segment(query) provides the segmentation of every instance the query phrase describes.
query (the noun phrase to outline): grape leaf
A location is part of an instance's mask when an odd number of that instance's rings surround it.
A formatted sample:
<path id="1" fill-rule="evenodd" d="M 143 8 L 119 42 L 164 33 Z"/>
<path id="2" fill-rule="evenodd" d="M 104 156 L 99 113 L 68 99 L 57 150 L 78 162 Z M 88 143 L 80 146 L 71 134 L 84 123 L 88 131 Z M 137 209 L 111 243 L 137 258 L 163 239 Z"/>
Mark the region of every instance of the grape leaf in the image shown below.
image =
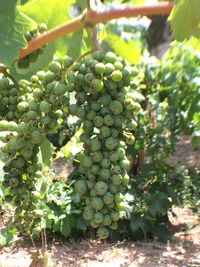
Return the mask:
<path id="1" fill-rule="evenodd" d="M 75 4 L 76 0 L 66 0 L 62 1 L 52 0 L 40 0 L 38 3 L 38 0 L 31 0 L 19 8 L 23 11 L 23 12 L 32 18 L 39 23 L 46 23 L 48 27 L 48 29 L 50 29 L 63 23 L 71 19 L 70 9 L 71 5 Z M 61 56 L 65 54 L 67 50 L 69 39 L 71 39 L 71 35 L 68 35 L 55 41 L 55 45 L 54 50 L 58 56 Z M 42 8 L 42 13 L 41 11 Z"/>
<path id="2" fill-rule="evenodd" d="M 75 59 L 80 55 L 81 51 L 82 42 L 83 34 L 83 30 L 77 32 L 74 32 L 72 35 L 68 43 L 68 49 L 67 54 L 73 58 L 74 59 Z"/>
<path id="3" fill-rule="evenodd" d="M 111 47 L 117 54 L 121 56 L 130 63 L 132 63 L 136 64 L 140 62 L 141 51 L 140 48 L 140 41 L 136 40 L 124 40 L 119 36 L 115 34 L 108 32 L 105 38 L 106 42 L 108 42 Z"/>
<path id="4" fill-rule="evenodd" d="M 5 0 L 0 0 L 0 56 L 0 62 L 8 66 L 11 66 L 14 60 L 18 55 L 20 47 L 25 47 L 27 43 L 23 35 L 23 33 L 36 27 L 36 23 L 22 12 L 17 9 L 16 5 L 16 1 L 12 0 L 9 1 Z"/>
<path id="5" fill-rule="evenodd" d="M 52 145 L 48 139 L 46 138 L 44 138 L 44 139 L 40 146 L 42 156 L 42 160 L 44 165 L 48 165 L 50 164 L 50 160 L 52 155 L 52 151 L 53 149 Z"/>
<path id="6" fill-rule="evenodd" d="M 189 37 L 194 36 L 198 38 L 200 38 L 200 9 L 199 0 L 189 0 L 191 1 L 185 0 L 175 0 L 174 3 L 172 11 L 170 15 L 169 20 L 170 21 L 173 35 L 178 41 L 183 41 L 184 39 L 188 39 Z"/>

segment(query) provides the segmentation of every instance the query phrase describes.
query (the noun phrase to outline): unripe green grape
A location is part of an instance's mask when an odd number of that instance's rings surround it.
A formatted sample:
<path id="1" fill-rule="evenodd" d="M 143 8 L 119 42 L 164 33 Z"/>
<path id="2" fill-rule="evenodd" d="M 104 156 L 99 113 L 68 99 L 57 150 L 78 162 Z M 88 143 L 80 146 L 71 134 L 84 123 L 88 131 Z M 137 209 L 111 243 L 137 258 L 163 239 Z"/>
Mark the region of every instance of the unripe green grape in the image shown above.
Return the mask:
<path id="1" fill-rule="evenodd" d="M 115 221 L 114 221 L 110 224 L 112 225 L 109 225 L 110 228 L 114 230 L 118 228 L 118 223 Z"/>
<path id="2" fill-rule="evenodd" d="M 101 226 L 98 230 L 98 235 L 100 239 L 107 239 L 109 235 L 109 233 L 107 229 L 106 228 Z"/>
<path id="3" fill-rule="evenodd" d="M 103 74 L 105 71 L 105 65 L 102 63 L 97 63 L 95 66 L 95 72 L 98 74 Z"/>
<path id="4" fill-rule="evenodd" d="M 102 199 L 99 197 L 93 197 L 91 200 L 91 207 L 98 211 L 102 209 L 104 204 L 103 203 Z"/>
<path id="5" fill-rule="evenodd" d="M 111 178 L 113 185 L 116 185 L 117 186 L 121 184 L 122 182 L 122 175 L 118 174 L 115 174 L 111 176 Z"/>
<path id="6" fill-rule="evenodd" d="M 81 119 L 84 119 L 86 116 L 86 112 L 84 108 L 80 106 L 77 108 L 76 115 L 77 117 Z"/>
<path id="7" fill-rule="evenodd" d="M 98 196 L 99 195 L 103 195 L 107 192 L 108 186 L 105 182 L 101 181 L 100 181 L 96 183 L 94 188 Z"/>
<path id="8" fill-rule="evenodd" d="M 96 51 L 92 54 L 92 58 L 98 61 L 102 61 L 104 57 L 104 53 L 100 51 Z"/>
<path id="9" fill-rule="evenodd" d="M 94 219 L 95 223 L 100 224 L 103 222 L 104 218 L 103 214 L 99 212 L 97 212 L 96 214 L 95 212 Z"/>
<path id="10" fill-rule="evenodd" d="M 131 131 L 137 128 L 137 122 L 136 121 L 132 119 L 131 121 L 127 123 L 127 128 Z"/>
<path id="11" fill-rule="evenodd" d="M 130 145 L 134 144 L 135 142 L 135 138 L 132 134 L 128 134 L 130 135 L 127 135 L 125 139 L 127 144 Z"/>
<path id="12" fill-rule="evenodd" d="M 104 216 L 104 218 L 103 225 L 107 226 L 111 224 L 112 222 L 110 215 L 108 215 L 108 214 Z"/>
<path id="13" fill-rule="evenodd" d="M 87 182 L 87 186 L 89 190 L 93 189 L 94 187 L 94 182 L 89 180 Z"/>
<path id="14" fill-rule="evenodd" d="M 123 65 L 120 61 L 116 61 L 115 63 L 114 61 L 114 66 L 115 70 L 121 70 L 119 71 L 123 70 Z"/>
<path id="15" fill-rule="evenodd" d="M 73 72 L 68 72 L 67 77 L 68 82 L 71 83 L 75 83 L 76 82 L 76 78 L 77 78 L 75 73 Z"/>
<path id="16" fill-rule="evenodd" d="M 61 71 L 62 67 L 60 63 L 57 61 L 51 61 L 53 62 L 49 63 L 48 67 L 50 71 L 56 74 L 57 74 Z"/>
<path id="17" fill-rule="evenodd" d="M 103 126 L 104 122 L 104 118 L 100 116 L 96 116 L 93 121 L 94 122 L 94 126 L 98 127 L 96 128 L 101 128 Z"/>
<path id="18" fill-rule="evenodd" d="M 111 162 L 115 162 L 118 161 L 119 157 L 119 155 L 117 151 L 112 151 L 109 155 L 109 160 L 110 158 Z"/>
<path id="19" fill-rule="evenodd" d="M 126 170 L 129 169 L 130 165 L 130 161 L 126 158 L 124 159 L 122 159 L 119 163 L 119 165 L 121 168 Z"/>
<path id="20" fill-rule="evenodd" d="M 100 171 L 99 175 L 102 180 L 107 181 L 109 180 L 111 176 L 111 172 L 110 169 L 106 168 L 102 168 Z"/>
<path id="21" fill-rule="evenodd" d="M 77 92 L 75 95 L 75 97 L 77 101 L 77 103 L 82 104 L 87 100 L 87 95 L 84 91 L 82 92 Z"/>
<path id="22" fill-rule="evenodd" d="M 114 124 L 114 117 L 111 115 L 109 114 L 105 116 L 104 119 L 104 124 L 107 126 L 113 126 Z"/>
<path id="23" fill-rule="evenodd" d="M 102 153 L 100 151 L 96 151 L 92 153 L 91 157 L 93 161 L 97 163 L 101 162 L 101 161 L 103 157 Z"/>
<path id="24" fill-rule="evenodd" d="M 78 105 L 76 104 L 70 104 L 69 107 L 69 113 L 72 115 L 76 115 L 78 107 Z"/>
<path id="25" fill-rule="evenodd" d="M 10 187 L 15 188 L 19 186 L 19 179 L 17 178 L 11 178 L 9 181 L 9 183 Z"/>
<path id="26" fill-rule="evenodd" d="M 111 102 L 109 106 L 110 109 L 114 115 L 118 115 L 118 114 L 122 113 L 123 109 L 123 107 L 121 103 L 119 101 L 115 100 Z"/>
<path id="27" fill-rule="evenodd" d="M 106 192 L 103 197 L 103 202 L 107 205 L 109 205 L 113 203 L 114 201 L 114 197 L 112 193 L 108 192 Z"/>
<path id="28" fill-rule="evenodd" d="M 31 110 L 27 112 L 26 115 L 27 119 L 29 120 L 33 120 L 37 118 L 38 114 L 36 111 L 32 110 Z"/>
<path id="29" fill-rule="evenodd" d="M 21 112 L 23 112 L 27 110 L 29 106 L 27 102 L 20 102 L 19 104 L 18 102 L 17 109 Z"/>
<path id="30" fill-rule="evenodd" d="M 90 149 L 92 152 L 97 151 L 101 149 L 101 142 L 96 138 L 95 138 L 91 140 L 89 144 L 90 148 Z"/>
<path id="31" fill-rule="evenodd" d="M 98 102 L 92 102 L 91 105 L 91 109 L 95 111 L 99 111 L 101 108 L 101 104 Z"/>
<path id="32" fill-rule="evenodd" d="M 105 62 L 108 63 L 114 63 L 117 59 L 116 55 L 112 52 L 107 52 L 104 58 Z"/>
<path id="33" fill-rule="evenodd" d="M 112 63 L 106 63 L 105 66 L 105 73 L 106 75 L 110 75 L 115 69 L 115 68 Z"/>
<path id="34" fill-rule="evenodd" d="M 110 114 L 110 110 L 108 106 L 103 106 L 100 110 L 100 114 L 104 117 L 109 114 Z"/>
<path id="35" fill-rule="evenodd" d="M 111 166 L 111 162 L 109 158 L 103 158 L 100 164 L 102 168 L 109 168 Z"/>
<path id="36" fill-rule="evenodd" d="M 93 208 L 89 206 L 86 206 L 83 212 L 83 217 L 84 219 L 89 221 L 93 219 L 95 212 Z"/>
<path id="37" fill-rule="evenodd" d="M 58 96 L 62 95 L 66 93 L 67 89 L 66 85 L 63 83 L 59 82 L 54 86 L 53 91 L 54 92 L 56 96 Z"/>
<path id="38" fill-rule="evenodd" d="M 96 197 L 96 195 L 97 195 L 95 190 L 93 189 L 91 190 L 90 191 L 90 196 L 92 197 Z"/>
<path id="39" fill-rule="evenodd" d="M 86 119 L 83 123 L 83 130 L 87 132 L 92 132 L 94 127 L 93 123 L 91 121 L 87 120 Z"/>
<path id="40" fill-rule="evenodd" d="M 120 219 L 120 215 L 118 211 L 112 211 L 111 214 L 111 219 L 114 221 L 118 221 Z"/>
<path id="41" fill-rule="evenodd" d="M 79 180 L 75 182 L 74 186 L 75 192 L 79 194 L 81 196 L 87 193 L 88 190 L 87 183 L 85 180 Z"/>
<path id="42" fill-rule="evenodd" d="M 81 165 L 86 168 L 91 168 L 93 164 L 93 162 L 91 158 L 89 156 L 85 155 L 81 160 Z"/>
<path id="43" fill-rule="evenodd" d="M 94 174 L 99 174 L 101 169 L 100 170 L 100 166 L 96 164 L 93 164 L 91 168 L 91 172 Z"/>
<path id="44" fill-rule="evenodd" d="M 113 165 L 112 168 L 113 173 L 120 174 L 122 173 L 122 169 L 117 165 Z"/>
<path id="45" fill-rule="evenodd" d="M 51 107 L 50 103 L 46 101 L 42 101 L 40 104 L 40 111 L 45 113 L 49 113 L 51 109 Z"/>
<path id="46" fill-rule="evenodd" d="M 102 105 L 102 106 L 106 106 L 109 105 L 112 99 L 110 95 L 108 93 L 104 93 L 104 94 L 100 96 L 99 101 Z"/>
<path id="47" fill-rule="evenodd" d="M 110 136 L 111 134 L 111 129 L 110 128 L 106 126 L 102 126 L 100 129 L 100 134 L 101 138 L 105 139 L 106 138 Z"/>
<path id="48" fill-rule="evenodd" d="M 122 193 L 119 192 L 115 193 L 115 194 L 114 198 L 116 203 L 121 203 L 124 199 L 124 195 Z"/>
<path id="49" fill-rule="evenodd" d="M 70 56 L 66 55 L 65 57 L 64 55 L 63 62 L 63 66 L 66 68 L 70 67 L 73 63 L 73 60 Z"/>
<path id="50" fill-rule="evenodd" d="M 116 70 L 111 73 L 111 78 L 114 82 L 118 82 L 122 80 L 122 74 L 120 70 Z"/>
<path id="51" fill-rule="evenodd" d="M 36 98 L 41 98 L 43 96 L 43 92 L 40 88 L 37 88 L 33 89 L 33 96 Z"/>
<path id="52" fill-rule="evenodd" d="M 93 80 L 96 78 L 95 77 L 93 73 L 90 72 L 86 74 L 85 76 L 85 80 L 88 84 L 89 83 Z"/>
<path id="53" fill-rule="evenodd" d="M 4 90 L 9 88 L 9 83 L 10 85 L 9 81 L 10 80 L 4 77 L 2 78 L 0 78 L 0 90 Z"/>
<path id="54" fill-rule="evenodd" d="M 86 118 L 91 121 L 93 121 L 97 114 L 94 110 L 89 110 L 91 111 L 87 112 Z"/>
<path id="55" fill-rule="evenodd" d="M 91 84 L 94 91 L 95 92 L 101 92 L 103 90 L 104 86 L 103 81 L 99 79 L 94 79 Z"/>
<path id="56" fill-rule="evenodd" d="M 90 136 L 89 133 L 82 133 L 80 136 L 81 143 L 82 142 L 89 144 L 90 140 Z"/>
<path id="57" fill-rule="evenodd" d="M 41 118 L 41 122 L 45 125 L 47 125 L 51 123 L 51 117 L 47 115 L 46 115 Z"/>
<path id="58" fill-rule="evenodd" d="M 116 138 L 110 137 L 108 137 L 105 141 L 105 147 L 109 150 L 113 150 L 118 146 L 119 142 Z"/>

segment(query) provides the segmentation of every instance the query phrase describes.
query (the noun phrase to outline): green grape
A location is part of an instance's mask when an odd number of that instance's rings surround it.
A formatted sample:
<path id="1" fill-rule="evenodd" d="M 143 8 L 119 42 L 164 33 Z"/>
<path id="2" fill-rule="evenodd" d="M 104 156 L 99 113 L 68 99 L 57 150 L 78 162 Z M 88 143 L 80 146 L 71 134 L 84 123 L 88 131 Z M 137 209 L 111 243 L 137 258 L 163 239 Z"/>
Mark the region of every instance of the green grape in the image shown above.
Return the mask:
<path id="1" fill-rule="evenodd" d="M 113 150 L 118 146 L 119 142 L 116 138 L 110 137 L 108 137 L 105 141 L 105 147 L 109 150 Z"/>
<path id="2" fill-rule="evenodd" d="M 111 79 L 115 82 L 121 81 L 122 79 L 122 74 L 120 70 L 116 70 L 112 72 L 111 75 Z"/>
<path id="3" fill-rule="evenodd" d="M 100 151 L 96 151 L 92 153 L 91 157 L 94 162 L 99 163 L 100 163 L 103 158 L 103 156 L 101 152 Z"/>
<path id="4" fill-rule="evenodd" d="M 107 239 L 108 235 L 109 237 L 109 232 L 108 231 L 105 227 L 101 226 L 98 230 L 98 235 L 100 239 Z"/>
<path id="5" fill-rule="evenodd" d="M 66 85 L 63 83 L 59 83 L 61 82 L 58 83 L 54 86 L 53 91 L 54 92 L 56 96 L 62 95 L 66 93 L 67 89 Z"/>
<path id="6" fill-rule="evenodd" d="M 98 197 L 93 197 L 91 200 L 91 204 L 92 208 L 93 208 L 98 211 L 102 209 L 104 204 L 103 203 L 102 199 Z"/>
<path id="7" fill-rule="evenodd" d="M 89 144 L 90 148 L 90 149 L 92 152 L 97 151 L 101 149 L 101 142 L 96 138 L 94 139 L 92 139 Z"/>
<path id="8" fill-rule="evenodd" d="M 98 74 L 103 74 L 105 71 L 105 65 L 102 63 L 97 63 L 95 66 L 95 72 Z"/>
<path id="9" fill-rule="evenodd" d="M 52 61 L 48 66 L 49 70 L 54 73 L 57 74 L 61 71 L 62 67 L 60 63 L 57 61 Z"/>
<path id="10" fill-rule="evenodd" d="M 96 116 L 93 121 L 94 122 L 94 126 L 98 127 L 96 128 L 101 128 L 103 126 L 104 122 L 104 118 L 100 116 Z"/>
<path id="11" fill-rule="evenodd" d="M 96 224 L 100 224 L 104 221 L 104 217 L 102 213 L 98 212 L 97 211 L 94 215 L 94 220 Z"/>
<path id="12" fill-rule="evenodd" d="M 113 203 L 114 201 L 114 197 L 112 193 L 108 192 L 106 192 L 103 197 L 103 202 L 107 205 L 109 205 Z"/>
<path id="13" fill-rule="evenodd" d="M 45 113 L 49 113 L 51 109 L 51 104 L 50 103 L 46 101 L 43 101 L 41 102 L 39 108 L 40 106 L 40 111 Z"/>
<path id="14" fill-rule="evenodd" d="M 105 73 L 106 75 L 110 75 L 115 69 L 115 68 L 112 63 L 106 63 L 105 66 Z"/>
<path id="15" fill-rule="evenodd" d="M 105 182 L 101 181 L 100 181 L 96 183 L 95 186 L 95 190 L 98 196 L 99 195 L 103 195 L 107 192 L 108 186 Z"/>
<path id="16" fill-rule="evenodd" d="M 92 88 L 93 88 L 94 92 L 101 92 L 103 90 L 104 86 L 103 81 L 99 79 L 94 79 L 91 84 Z"/>
<path id="17" fill-rule="evenodd" d="M 113 185 L 119 186 L 117 185 L 120 185 L 122 182 L 122 175 L 120 174 L 114 174 L 114 176 L 113 174 L 111 178 Z"/>
<path id="18" fill-rule="evenodd" d="M 114 117 L 111 115 L 109 114 L 105 116 L 104 119 L 104 124 L 107 126 L 113 126 L 114 124 Z"/>
<path id="19" fill-rule="evenodd" d="M 121 103 L 119 101 L 115 100 L 111 102 L 109 106 L 110 109 L 114 115 L 118 115 L 118 114 L 122 113 L 123 109 L 123 107 Z"/>
<path id="20" fill-rule="evenodd" d="M 74 186 L 75 192 L 76 192 L 81 196 L 87 193 L 88 190 L 87 183 L 85 180 L 79 180 L 75 182 Z"/>
<path id="21" fill-rule="evenodd" d="M 107 52 L 104 58 L 105 62 L 108 63 L 114 63 L 115 62 L 117 58 L 115 54 L 112 52 Z"/>
<path id="22" fill-rule="evenodd" d="M 99 175 L 102 180 L 107 181 L 109 180 L 111 176 L 111 172 L 110 169 L 106 168 L 102 168 L 100 171 Z"/>

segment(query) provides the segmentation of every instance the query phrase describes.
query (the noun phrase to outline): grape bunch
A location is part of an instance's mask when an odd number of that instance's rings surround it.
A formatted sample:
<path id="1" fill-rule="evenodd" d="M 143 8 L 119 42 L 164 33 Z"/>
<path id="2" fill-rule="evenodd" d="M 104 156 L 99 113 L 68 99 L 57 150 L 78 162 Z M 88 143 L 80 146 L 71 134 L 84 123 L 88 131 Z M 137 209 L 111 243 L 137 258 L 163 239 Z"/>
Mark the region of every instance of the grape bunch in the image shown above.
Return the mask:
<path id="1" fill-rule="evenodd" d="M 67 76 L 69 91 L 75 92 L 75 96 L 76 102 L 69 105 L 69 110 L 70 114 L 78 117 L 82 122 L 83 133 L 81 134 L 80 139 L 83 143 L 83 150 L 79 157 L 79 170 L 80 176 L 73 186 L 75 190 L 85 202 L 85 208 L 83 212 L 83 217 L 88 220 L 93 228 L 97 228 L 98 236 L 102 239 L 106 239 L 109 234 L 109 228 L 113 229 L 117 229 L 120 216 L 120 212 L 125 206 L 124 196 L 129 180 L 128 170 L 130 166 L 130 162 L 126 155 L 126 151 L 127 145 L 133 145 L 135 141 L 134 130 L 137 126 L 136 117 L 141 108 L 140 104 L 133 98 L 130 92 L 134 86 L 133 78 L 137 76 L 138 72 L 137 68 L 128 66 L 124 60 L 111 52 L 105 53 L 99 51 L 94 53 L 91 57 L 84 58 L 81 62 L 75 62 Z"/>
<path id="2" fill-rule="evenodd" d="M 46 72 L 41 71 L 31 77 L 30 81 L 24 80 L 20 80 L 17 88 L 7 77 L 0 77 L 0 95 L 6 95 L 9 100 L 12 95 L 13 105 L 9 101 L 4 103 L 3 107 L 0 111 L 0 139 L 4 144 L 1 149 L 6 157 L 6 162 L 4 168 L 5 175 L 3 183 L 5 187 L 9 189 L 9 195 L 8 200 L 20 207 L 21 210 L 30 210 L 30 207 L 34 207 L 33 203 L 37 203 L 40 193 L 37 188 L 37 181 L 43 177 L 42 170 L 42 165 L 38 159 L 38 155 L 41 144 L 48 134 L 56 132 L 60 126 L 65 115 L 66 117 L 69 98 L 68 95 L 68 87 L 64 77 L 66 69 L 72 64 L 72 59 L 66 56 L 62 59 L 55 60 L 50 63 Z"/>
<path id="3" fill-rule="evenodd" d="M 26 69 L 29 67 L 30 63 L 33 63 L 37 61 L 39 55 L 41 55 L 45 46 L 41 47 L 43 48 L 39 48 L 34 51 L 26 56 L 20 59 L 17 63 L 17 67 L 20 69 Z M 27 42 L 31 41 L 34 38 L 47 31 L 47 25 L 44 23 L 40 24 L 38 24 L 36 29 L 29 31 L 27 31 L 24 35 L 25 38 Z"/>

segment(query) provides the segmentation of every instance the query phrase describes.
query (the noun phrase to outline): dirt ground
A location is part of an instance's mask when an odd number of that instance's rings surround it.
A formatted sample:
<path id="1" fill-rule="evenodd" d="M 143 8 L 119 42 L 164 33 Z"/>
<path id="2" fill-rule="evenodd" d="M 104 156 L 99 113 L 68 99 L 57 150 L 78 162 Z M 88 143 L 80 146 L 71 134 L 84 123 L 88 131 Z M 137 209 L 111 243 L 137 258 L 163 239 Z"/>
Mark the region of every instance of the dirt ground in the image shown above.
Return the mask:
<path id="1" fill-rule="evenodd" d="M 98 240 L 82 240 L 78 242 L 72 241 L 67 241 L 63 242 L 59 241 L 55 241 L 48 245 L 48 251 L 50 254 L 52 265 L 41 265 L 39 264 L 31 265 L 31 254 L 34 253 L 34 249 L 30 245 L 25 247 L 20 243 L 20 247 L 10 248 L 2 248 L 0 251 L 0 267 L 43 267 L 47 266 L 68 267 L 114 267 L 178 267 L 195 267 L 200 266 L 200 221 L 198 217 L 193 214 L 189 209 L 174 207 L 173 211 L 177 216 L 170 219 L 173 226 L 178 229 L 170 242 L 164 243 L 145 241 L 147 242 L 132 242 L 124 241 L 113 244 Z"/>
<path id="2" fill-rule="evenodd" d="M 69 267 L 138 267 L 200 267 L 200 218 L 187 208 L 183 207 L 173 207 L 173 211 L 176 216 L 171 217 L 172 228 L 176 230 L 171 240 L 165 243 L 160 243 L 156 241 L 134 242 L 124 241 L 112 244 L 105 241 L 96 240 L 81 240 L 77 242 L 72 240 L 60 241 L 54 241 L 48 244 L 49 261 L 49 265 L 33 262 L 31 258 L 35 250 L 28 242 L 16 243 L 14 248 L 0 248 L 0 267 Z M 189 167 L 200 166 L 200 148 L 196 151 L 192 151 L 188 136 L 181 136 L 174 155 L 169 161 L 175 163 L 182 161 Z"/>

